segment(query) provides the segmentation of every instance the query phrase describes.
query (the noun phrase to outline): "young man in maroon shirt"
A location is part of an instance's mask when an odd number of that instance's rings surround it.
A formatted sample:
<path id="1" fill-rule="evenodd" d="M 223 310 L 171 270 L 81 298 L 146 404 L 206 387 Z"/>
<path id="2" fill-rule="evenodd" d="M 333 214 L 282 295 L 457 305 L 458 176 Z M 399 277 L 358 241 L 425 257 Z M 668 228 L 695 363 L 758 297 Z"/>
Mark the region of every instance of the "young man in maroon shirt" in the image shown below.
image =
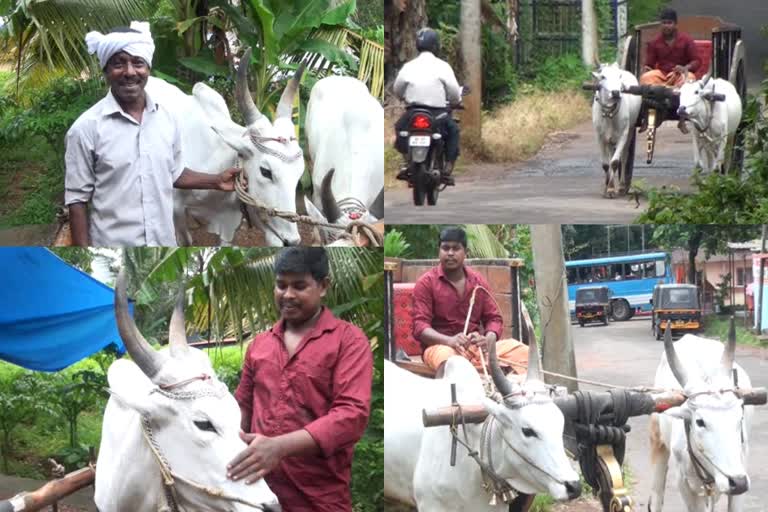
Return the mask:
<path id="1" fill-rule="evenodd" d="M 489 285 L 481 274 L 464 265 L 467 241 L 466 234 L 461 228 L 446 228 L 440 234 L 439 260 L 441 264 L 427 272 L 417 280 L 414 290 L 414 315 L 413 336 L 425 347 L 422 356 L 424 363 L 441 375 L 445 360 L 454 355 L 462 355 L 480 369 L 481 363 L 478 350 L 486 348 L 487 343 L 496 343 L 497 354 L 502 367 L 509 367 L 517 374 L 525 373 L 528 359 L 528 349 L 524 344 L 512 339 L 498 341 L 503 329 L 502 318 L 493 300 L 483 291 L 476 292 L 474 306 L 469 321 L 467 335 L 463 334 L 471 296 L 474 289 L 480 286 L 492 292 Z"/>
<path id="2" fill-rule="evenodd" d="M 659 36 L 647 44 L 644 72 L 639 79 L 640 84 L 655 85 L 664 85 L 674 87 L 680 87 L 687 80 L 694 80 L 700 61 L 697 55 L 695 43 L 691 36 L 677 29 L 677 13 L 673 9 L 665 8 L 660 15 L 661 29 Z"/>
<path id="3" fill-rule="evenodd" d="M 283 250 L 277 257 L 275 264 L 276 279 L 274 293 L 280 319 L 271 330 L 256 336 L 247 350 L 241 380 L 235 395 L 242 412 L 242 438 L 249 446 L 228 465 L 228 477 L 250 483 L 263 477 L 279 499 L 283 512 L 351 511 L 350 475 L 354 444 L 362 437 L 369 418 L 373 362 L 369 341 L 361 330 L 350 323 L 337 319 L 322 303 L 329 286 L 327 255 L 324 248 L 297 247 Z"/>

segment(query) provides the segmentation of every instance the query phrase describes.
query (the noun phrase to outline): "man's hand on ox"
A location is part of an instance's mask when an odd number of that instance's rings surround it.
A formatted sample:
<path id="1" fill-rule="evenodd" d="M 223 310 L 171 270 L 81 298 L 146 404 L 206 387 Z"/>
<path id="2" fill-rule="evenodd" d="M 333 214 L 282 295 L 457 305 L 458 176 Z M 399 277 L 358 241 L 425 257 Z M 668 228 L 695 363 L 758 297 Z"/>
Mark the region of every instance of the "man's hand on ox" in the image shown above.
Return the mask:
<path id="1" fill-rule="evenodd" d="M 489 341 L 491 341 L 487 337 L 483 335 L 478 332 L 474 332 L 469 335 L 470 342 L 482 350 L 487 350 Z"/>
<path id="2" fill-rule="evenodd" d="M 222 191 L 235 191 L 235 182 L 241 172 L 241 169 L 235 168 L 230 168 L 225 170 L 218 175 L 218 179 L 217 188 Z M 247 178 L 246 183 L 247 185 Z"/>
<path id="3" fill-rule="evenodd" d="M 234 458 L 227 467 L 227 477 L 233 480 L 239 480 L 246 478 L 245 484 L 251 484 L 262 478 L 276 467 L 284 456 L 281 445 L 278 439 L 264 436 L 260 434 L 253 434 L 245 433 L 241 430 L 240 435 L 241 439 L 248 444 L 247 448 Z"/>

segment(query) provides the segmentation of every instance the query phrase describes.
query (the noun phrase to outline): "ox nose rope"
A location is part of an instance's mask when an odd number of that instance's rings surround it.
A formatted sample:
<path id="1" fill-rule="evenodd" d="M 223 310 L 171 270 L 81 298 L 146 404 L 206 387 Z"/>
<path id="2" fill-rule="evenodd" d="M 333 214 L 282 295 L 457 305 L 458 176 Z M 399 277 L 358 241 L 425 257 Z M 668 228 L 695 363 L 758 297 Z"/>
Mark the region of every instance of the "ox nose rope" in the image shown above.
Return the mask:
<path id="1" fill-rule="evenodd" d="M 270 225 L 268 217 L 276 217 L 285 219 L 290 222 L 305 224 L 341 231 L 337 238 L 344 238 L 357 245 L 358 237 L 364 237 L 372 247 L 383 247 L 383 236 L 368 223 L 358 220 L 362 215 L 356 217 L 350 216 L 351 222 L 346 226 L 318 221 L 308 216 L 267 206 L 248 193 L 245 173 L 241 171 L 239 178 L 235 180 L 235 191 L 241 202 L 253 208 L 257 213 L 262 225 L 281 241 L 286 246 L 288 241 L 282 236 Z M 304 154 L 300 151 L 293 155 L 286 155 L 263 144 L 269 141 L 279 142 L 284 144 L 297 140 L 293 138 L 288 139 L 281 137 L 264 137 L 246 132 L 243 137 L 248 136 L 256 147 L 264 153 L 275 157 L 286 163 L 298 159 Z M 357 205 L 352 206 L 351 199 L 345 199 L 351 204 L 347 207 L 350 212 L 356 211 Z M 242 159 L 238 156 L 236 167 L 242 171 Z M 367 210 L 363 204 L 363 212 Z"/>
<path id="2" fill-rule="evenodd" d="M 152 430 L 149 417 L 141 415 L 142 434 L 158 464 L 164 490 L 165 503 L 159 508 L 158 512 L 187 512 L 185 508 L 180 504 L 177 480 L 209 496 L 219 499 L 239 503 L 263 511 L 268 510 L 264 504 L 257 503 L 226 493 L 222 488 L 207 486 L 186 478 L 173 471 L 167 459 L 161 449 Z M 202 374 L 175 383 L 159 385 L 149 393 L 158 393 L 171 399 L 184 400 L 194 399 L 208 396 L 219 397 L 226 393 L 226 387 L 218 381 L 212 383 L 219 385 L 196 391 L 178 391 L 174 389 L 183 387 L 195 381 L 213 381 L 212 377 L 207 374 Z M 119 395 L 110 390 L 110 394 L 120 399 Z"/>

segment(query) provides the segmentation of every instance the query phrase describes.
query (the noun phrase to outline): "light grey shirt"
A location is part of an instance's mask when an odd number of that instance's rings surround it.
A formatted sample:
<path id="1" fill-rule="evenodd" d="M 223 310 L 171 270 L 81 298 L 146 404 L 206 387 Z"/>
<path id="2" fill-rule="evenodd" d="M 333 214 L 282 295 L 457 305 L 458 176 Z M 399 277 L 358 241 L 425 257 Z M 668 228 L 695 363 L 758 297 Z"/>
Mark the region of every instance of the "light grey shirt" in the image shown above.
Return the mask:
<path id="1" fill-rule="evenodd" d="M 420 52 L 419 56 L 404 65 L 396 78 L 394 86 L 394 92 L 397 97 L 404 100 L 408 104 L 419 104 L 437 108 L 445 108 L 449 102 L 453 104 L 459 103 L 461 96 L 461 90 L 451 66 L 446 62 L 438 58 L 430 52 Z"/>
<path id="2" fill-rule="evenodd" d="M 122 110 L 111 92 L 78 118 L 66 134 L 66 147 L 65 204 L 90 203 L 89 232 L 91 246 L 177 246 L 173 218 L 173 184 L 183 171 L 181 156 L 181 132 L 179 123 L 172 112 L 146 95 L 146 105 L 141 124 Z"/>

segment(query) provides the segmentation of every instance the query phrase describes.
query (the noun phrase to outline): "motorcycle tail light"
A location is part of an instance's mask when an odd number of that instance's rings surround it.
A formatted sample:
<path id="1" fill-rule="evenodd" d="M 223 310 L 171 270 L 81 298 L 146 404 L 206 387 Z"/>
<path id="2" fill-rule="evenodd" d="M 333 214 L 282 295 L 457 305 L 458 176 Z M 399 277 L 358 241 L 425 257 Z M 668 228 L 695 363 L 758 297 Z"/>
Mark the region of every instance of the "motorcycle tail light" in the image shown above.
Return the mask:
<path id="1" fill-rule="evenodd" d="M 421 114 L 417 114 L 412 118 L 411 123 L 411 127 L 418 130 L 425 130 L 431 128 L 431 121 L 428 116 Z"/>

